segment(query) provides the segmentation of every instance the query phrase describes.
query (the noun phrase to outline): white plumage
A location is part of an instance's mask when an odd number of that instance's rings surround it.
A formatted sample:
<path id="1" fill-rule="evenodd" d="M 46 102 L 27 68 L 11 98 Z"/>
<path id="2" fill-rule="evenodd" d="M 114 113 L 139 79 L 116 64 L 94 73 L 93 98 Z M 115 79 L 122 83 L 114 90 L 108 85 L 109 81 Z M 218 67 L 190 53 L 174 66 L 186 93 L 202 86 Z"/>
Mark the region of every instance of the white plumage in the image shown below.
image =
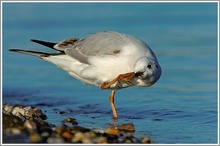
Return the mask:
<path id="1" fill-rule="evenodd" d="M 36 40 L 31 40 L 54 49 L 59 52 L 52 54 L 41 52 L 37 52 L 25 50 L 11 49 L 11 51 L 23 53 L 31 55 L 37 56 L 43 60 L 54 64 L 61 68 L 67 72 L 72 76 L 80 80 L 85 83 L 90 84 L 101 87 L 103 89 L 111 89 L 112 93 L 110 97 L 110 102 L 112 107 L 114 118 L 118 118 L 116 112 L 114 105 L 114 94 L 116 90 L 127 87 L 132 86 L 151 86 L 160 78 L 162 70 L 153 51 L 142 41 L 129 35 L 111 31 L 107 31 L 103 32 L 100 32 L 93 34 L 81 39 L 75 38 L 63 41 L 59 43 L 53 43 Z"/>

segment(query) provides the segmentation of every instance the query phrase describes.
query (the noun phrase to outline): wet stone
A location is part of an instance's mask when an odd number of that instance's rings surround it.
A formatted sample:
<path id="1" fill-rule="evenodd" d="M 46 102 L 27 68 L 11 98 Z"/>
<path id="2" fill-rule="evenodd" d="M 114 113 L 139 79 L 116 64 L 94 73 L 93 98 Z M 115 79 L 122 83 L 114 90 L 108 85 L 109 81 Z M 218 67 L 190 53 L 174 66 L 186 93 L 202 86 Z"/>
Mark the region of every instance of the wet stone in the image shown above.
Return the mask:
<path id="1" fill-rule="evenodd" d="M 11 128 L 11 132 L 13 135 L 17 135 L 21 134 L 21 130 L 18 128 Z"/>
<path id="2" fill-rule="evenodd" d="M 105 132 L 108 134 L 117 135 L 121 134 L 120 133 L 118 129 L 108 128 Z"/>
<path id="3" fill-rule="evenodd" d="M 153 142 L 154 141 L 148 138 L 144 138 L 140 141 L 142 141 L 142 143 L 150 143 L 148 144 L 153 143 Z"/>
<path id="4" fill-rule="evenodd" d="M 64 143 L 65 143 L 64 139 L 61 137 L 51 137 L 47 139 L 47 143 L 55 144 Z"/>
<path id="5" fill-rule="evenodd" d="M 15 107 L 12 112 L 13 116 L 14 115 L 18 113 L 21 113 L 19 114 L 24 115 L 25 110 L 23 108 L 19 107 Z"/>
<path id="6" fill-rule="evenodd" d="M 90 139 L 83 133 L 81 132 L 77 132 L 71 140 L 73 143 L 83 143 L 87 144 L 92 143 Z"/>
<path id="7" fill-rule="evenodd" d="M 3 107 L 3 111 L 7 114 L 11 113 L 13 111 L 14 107 L 10 105 L 6 105 Z"/>
<path id="8" fill-rule="evenodd" d="M 58 134 L 62 134 L 66 129 L 66 127 L 62 126 L 58 126 L 60 127 L 56 127 L 54 131 L 58 133 Z"/>
<path id="9" fill-rule="evenodd" d="M 32 133 L 29 137 L 30 141 L 33 143 L 37 143 L 41 142 L 42 139 L 40 135 L 36 133 Z"/>
<path id="10" fill-rule="evenodd" d="M 17 112 L 13 114 L 18 117 L 23 121 L 25 121 L 25 117 L 19 112 Z"/>
<path id="11" fill-rule="evenodd" d="M 62 136 L 65 138 L 69 139 L 73 136 L 70 132 L 66 131 L 62 133 Z"/>
<path id="12" fill-rule="evenodd" d="M 94 138 L 93 142 L 99 144 L 107 144 L 108 143 L 106 138 L 104 137 L 99 137 L 95 139 Z"/>
<path id="13" fill-rule="evenodd" d="M 59 111 L 55 113 L 59 114 L 64 114 L 66 112 L 61 111 Z"/>
<path id="14" fill-rule="evenodd" d="M 67 117 L 65 117 L 67 118 L 63 120 L 63 123 L 71 123 L 73 125 L 78 125 L 78 123 L 75 118 Z"/>
<path id="15" fill-rule="evenodd" d="M 35 107 L 34 106 L 33 110 L 36 116 L 42 119 L 42 120 L 46 120 L 47 118 L 47 116 L 39 109 Z"/>
<path id="16" fill-rule="evenodd" d="M 32 121 L 26 120 L 24 123 L 24 127 L 30 130 L 36 130 L 37 128 L 37 124 L 36 123 Z"/>
<path id="17" fill-rule="evenodd" d="M 87 132 L 92 131 L 90 129 L 79 126 L 74 126 L 74 130 L 79 131 L 84 133 Z"/>
<path id="18" fill-rule="evenodd" d="M 125 123 L 127 124 L 118 125 L 111 128 L 117 129 L 121 131 L 123 131 L 134 132 L 135 130 L 134 125 L 131 123 Z"/>

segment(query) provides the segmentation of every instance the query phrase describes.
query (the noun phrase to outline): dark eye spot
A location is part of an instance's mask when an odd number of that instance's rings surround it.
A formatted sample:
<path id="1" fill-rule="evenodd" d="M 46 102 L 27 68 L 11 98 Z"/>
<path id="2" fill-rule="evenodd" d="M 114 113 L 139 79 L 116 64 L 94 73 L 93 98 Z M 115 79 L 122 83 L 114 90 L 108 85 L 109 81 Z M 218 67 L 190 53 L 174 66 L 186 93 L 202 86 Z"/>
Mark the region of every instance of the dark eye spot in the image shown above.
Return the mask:
<path id="1" fill-rule="evenodd" d="M 153 65 L 148 64 L 147 68 L 148 67 L 150 70 L 152 66 Z"/>
<path id="2" fill-rule="evenodd" d="M 157 68 L 158 68 L 157 64 L 156 67 Z"/>

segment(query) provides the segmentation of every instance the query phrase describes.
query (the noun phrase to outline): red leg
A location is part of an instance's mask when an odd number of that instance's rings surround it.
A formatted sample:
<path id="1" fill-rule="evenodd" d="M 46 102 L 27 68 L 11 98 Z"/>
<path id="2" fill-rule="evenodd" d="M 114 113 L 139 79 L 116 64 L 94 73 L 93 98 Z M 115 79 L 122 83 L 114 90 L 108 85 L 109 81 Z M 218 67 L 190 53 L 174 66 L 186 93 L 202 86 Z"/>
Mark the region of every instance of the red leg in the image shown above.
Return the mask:
<path id="1" fill-rule="evenodd" d="M 118 81 L 130 81 L 134 76 L 135 78 L 135 73 L 134 72 L 130 72 L 132 73 L 121 74 L 110 82 L 109 83 L 103 82 L 101 86 L 102 91 L 103 90 L 107 89 L 113 84 Z"/>
<path id="2" fill-rule="evenodd" d="M 118 118 L 115 106 L 114 104 L 114 100 L 115 90 L 112 90 L 111 95 L 110 93 L 110 98 L 109 99 L 112 110 L 114 120 L 117 120 Z"/>

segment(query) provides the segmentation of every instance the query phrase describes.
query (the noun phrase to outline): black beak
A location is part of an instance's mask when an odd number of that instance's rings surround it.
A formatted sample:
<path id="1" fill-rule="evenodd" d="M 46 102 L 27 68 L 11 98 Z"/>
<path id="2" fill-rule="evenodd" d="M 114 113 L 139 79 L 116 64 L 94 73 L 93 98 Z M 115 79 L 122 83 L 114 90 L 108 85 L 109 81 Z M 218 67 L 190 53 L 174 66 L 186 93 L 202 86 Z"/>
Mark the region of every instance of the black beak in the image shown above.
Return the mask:
<path id="1" fill-rule="evenodd" d="M 138 77 L 144 74 L 144 72 L 137 71 L 139 72 L 135 73 L 135 77 Z"/>

